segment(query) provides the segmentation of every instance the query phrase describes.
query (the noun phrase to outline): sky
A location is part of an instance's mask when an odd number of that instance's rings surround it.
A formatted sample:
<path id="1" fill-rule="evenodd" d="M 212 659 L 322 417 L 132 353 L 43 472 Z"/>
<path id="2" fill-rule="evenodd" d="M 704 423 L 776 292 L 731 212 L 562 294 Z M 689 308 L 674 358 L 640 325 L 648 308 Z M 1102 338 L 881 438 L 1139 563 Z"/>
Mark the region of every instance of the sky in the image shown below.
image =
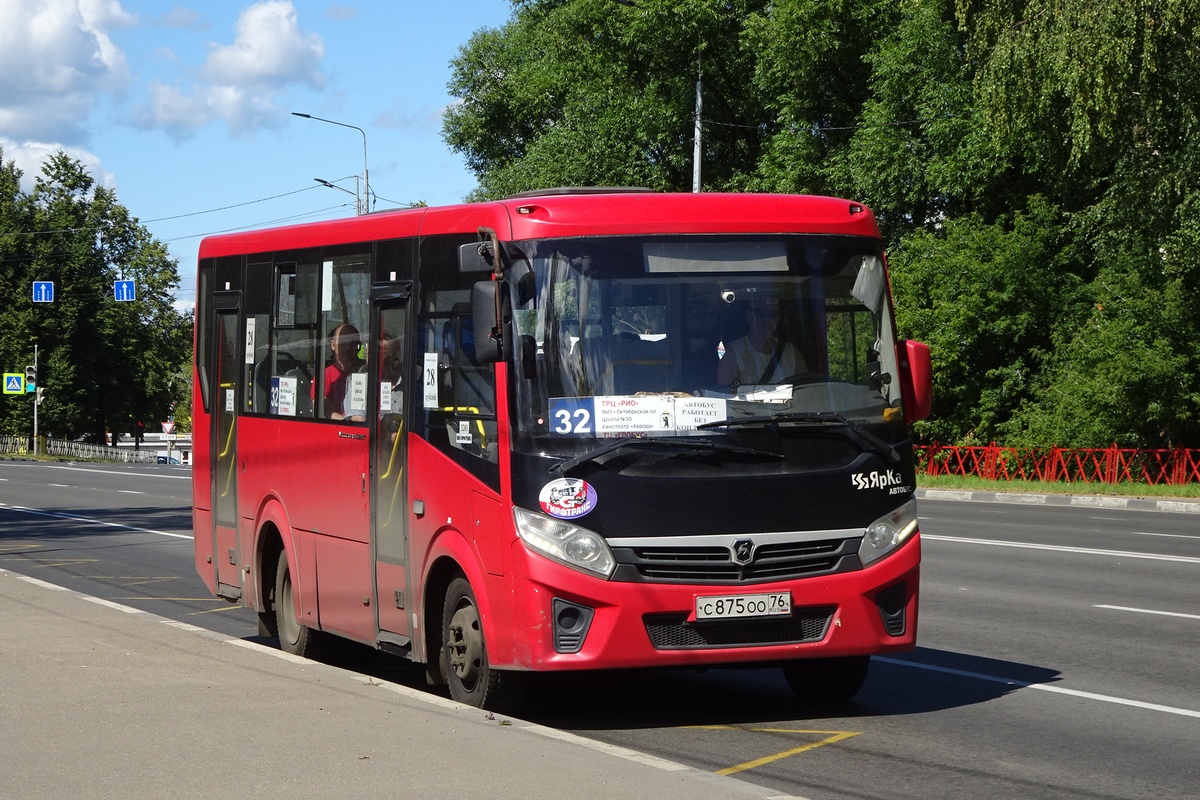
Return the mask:
<path id="1" fill-rule="evenodd" d="M 197 247 L 205 234 L 355 215 L 357 180 L 366 166 L 379 209 L 423 201 L 433 206 L 458 202 L 477 185 L 462 158 L 441 139 L 441 114 L 455 99 L 447 93 L 451 61 L 476 30 L 503 26 L 512 11 L 511 0 L 364 0 L 339 2 L 199 0 L 175 3 L 146 0 L 1 0 L 0 5 L 0 150 L 25 173 L 21 187 L 30 191 L 46 156 L 61 149 L 85 164 L 98 183 L 116 190 L 118 199 L 178 259 L 181 283 L 176 297 L 181 308 L 193 305 Z M 295 111 L 357 127 L 364 132 L 291 114 Z M 327 180 L 342 189 L 325 187 L 313 179 Z"/>

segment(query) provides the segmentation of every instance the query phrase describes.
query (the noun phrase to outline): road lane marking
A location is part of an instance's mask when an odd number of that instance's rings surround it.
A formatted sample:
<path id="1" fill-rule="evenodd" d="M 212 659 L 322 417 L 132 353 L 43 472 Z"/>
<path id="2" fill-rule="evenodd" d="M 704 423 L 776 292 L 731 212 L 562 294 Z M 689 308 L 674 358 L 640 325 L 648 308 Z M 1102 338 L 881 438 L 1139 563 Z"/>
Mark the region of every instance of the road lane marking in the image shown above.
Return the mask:
<path id="1" fill-rule="evenodd" d="M 823 736 L 824 738 L 801 746 L 719 770 L 715 774 L 723 776 L 729 776 L 763 766 L 828 745 L 861 735 L 861 732 L 847 731 L 807 730 L 784 728 L 772 728 L 719 725 L 706 725 L 704 726 L 687 726 L 692 729 L 715 730 L 729 730 L 783 734 L 802 734 Z"/>
<path id="2" fill-rule="evenodd" d="M 1194 535 L 1172 534 L 1160 533 L 1133 531 L 1132 530 L 1131 535 L 1150 536 L 1155 537 L 1174 538 L 1189 539 L 1194 540 L 1200 538 L 1200 537 Z"/>
<path id="3" fill-rule="evenodd" d="M 84 594 L 80 594 L 82 600 L 129 614 L 142 614 L 146 613 L 144 610 L 114 602 L 101 598 Z"/>
<path id="4" fill-rule="evenodd" d="M 873 661 L 908 667 L 996 683 L 1019 689 L 1030 689 L 1148 710 L 1200 719 L 1200 711 L 1163 705 L 1038 683 L 1034 683 L 1008 678 L 882 656 L 872 656 Z"/>
<path id="5" fill-rule="evenodd" d="M 90 468 L 86 468 L 63 466 L 38 465 L 45 469 L 53 469 L 94 473 L 109 475 L 142 477 L 171 479 L 178 480 L 192 480 L 191 474 L 181 475 L 172 475 L 156 473 L 144 473 L 128 472 Z"/>
<path id="6" fill-rule="evenodd" d="M 0 502 L 0 509 L 40 516 L 92 524 L 124 530 L 153 534 L 167 537 L 192 540 L 193 535 L 168 532 L 111 522 L 80 516 L 47 511 L 12 505 Z"/>
<path id="7" fill-rule="evenodd" d="M 1093 555 L 1194 564 L 1200 564 L 1200 557 L 1177 556 L 1088 548 L 981 539 L 925 534 L 921 533 L 922 540 L 984 545 L 989 546 L 1048 551 L 1087 555 Z"/>
<path id="8" fill-rule="evenodd" d="M 1184 613 L 1127 607 L 1101 604 L 1093 606 L 1094 608 L 1129 612 L 1164 616 L 1196 620 L 1200 620 L 1200 615 Z"/>

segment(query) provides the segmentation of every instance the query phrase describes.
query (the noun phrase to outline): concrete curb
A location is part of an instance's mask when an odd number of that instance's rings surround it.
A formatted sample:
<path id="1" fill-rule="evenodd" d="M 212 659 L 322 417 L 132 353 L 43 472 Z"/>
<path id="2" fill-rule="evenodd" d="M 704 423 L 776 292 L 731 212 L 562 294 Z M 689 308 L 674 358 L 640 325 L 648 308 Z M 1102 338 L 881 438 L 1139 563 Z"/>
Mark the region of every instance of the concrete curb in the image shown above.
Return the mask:
<path id="1" fill-rule="evenodd" d="M 969 491 L 941 489 L 917 489 L 916 494 L 917 499 L 974 502 L 984 502 L 1023 505 L 1036 505 L 1141 511 L 1200 514 L 1200 501 L 1174 500 L 1158 500 L 1109 496 L 996 492 Z"/>

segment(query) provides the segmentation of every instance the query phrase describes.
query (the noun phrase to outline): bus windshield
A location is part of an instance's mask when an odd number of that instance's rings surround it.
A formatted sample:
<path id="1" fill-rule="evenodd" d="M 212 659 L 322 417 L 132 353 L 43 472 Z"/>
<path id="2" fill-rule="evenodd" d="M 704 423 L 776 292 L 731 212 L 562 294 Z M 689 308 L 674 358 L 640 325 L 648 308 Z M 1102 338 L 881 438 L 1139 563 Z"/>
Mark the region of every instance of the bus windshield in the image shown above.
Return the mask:
<path id="1" fill-rule="evenodd" d="M 905 436 L 893 323 L 880 242 L 863 236 L 781 235 L 631 236 L 518 241 L 519 258 L 532 268 L 534 283 L 526 303 L 514 298 L 514 326 L 519 346 L 514 347 L 515 447 L 521 451 L 576 459 L 610 443 L 596 440 L 643 438 L 674 439 L 722 447 L 756 429 L 755 440 L 771 435 L 796 438 L 798 428 L 843 428 L 866 449 L 885 449 Z"/>

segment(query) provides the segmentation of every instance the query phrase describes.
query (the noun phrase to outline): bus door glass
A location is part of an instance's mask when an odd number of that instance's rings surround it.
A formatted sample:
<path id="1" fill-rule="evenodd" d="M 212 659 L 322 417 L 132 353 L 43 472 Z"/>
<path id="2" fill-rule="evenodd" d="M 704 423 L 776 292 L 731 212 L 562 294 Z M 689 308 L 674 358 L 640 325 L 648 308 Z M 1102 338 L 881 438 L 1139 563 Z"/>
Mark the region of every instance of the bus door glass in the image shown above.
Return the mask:
<path id="1" fill-rule="evenodd" d="M 410 635 L 409 611 L 413 608 L 409 594 L 407 554 L 408 540 L 405 481 L 405 444 L 406 428 L 404 415 L 406 388 L 402 382 L 407 353 L 406 310 L 402 300 L 393 299 L 377 305 L 371 361 L 371 371 L 375 378 L 372 420 L 372 507 L 374 552 L 378 598 L 379 626 L 381 630 L 403 635 Z"/>
<path id="2" fill-rule="evenodd" d="M 237 489 L 237 403 L 239 366 L 238 311 L 234 309 L 218 309 L 215 330 L 216 379 L 217 393 L 213 417 L 212 436 L 211 480 L 213 495 L 214 523 L 214 554 L 219 595 L 239 598 L 241 589 L 237 530 L 238 516 Z"/>

